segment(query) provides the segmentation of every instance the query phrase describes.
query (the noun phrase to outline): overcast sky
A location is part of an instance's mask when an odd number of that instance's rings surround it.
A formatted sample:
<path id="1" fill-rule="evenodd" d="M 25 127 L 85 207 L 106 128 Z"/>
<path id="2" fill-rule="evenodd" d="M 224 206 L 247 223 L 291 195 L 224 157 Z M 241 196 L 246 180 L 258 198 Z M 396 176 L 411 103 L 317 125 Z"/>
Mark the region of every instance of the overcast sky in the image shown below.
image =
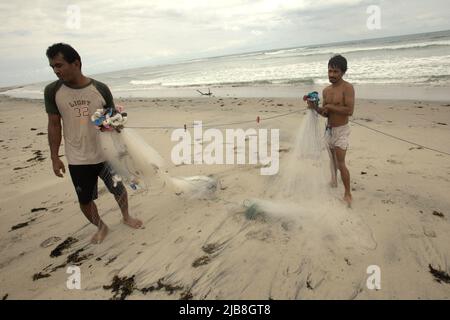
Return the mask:
<path id="1" fill-rule="evenodd" d="M 173 62 L 181 60 L 243 52 L 379 37 L 444 30 L 450 29 L 450 2 L 446 0 L 336 0 L 332 1 L 318 0 L 145 0 L 112 1 L 100 0 L 87 1 L 20 0 L 0 3 L 0 86 L 29 83 L 55 79 L 45 56 L 45 50 L 52 43 L 65 42 L 74 46 L 82 56 L 84 73 L 90 74 L 141 66 Z M 366 23 L 369 16 L 366 9 L 371 5 L 379 5 L 381 16 L 381 29 L 369 30 Z"/>

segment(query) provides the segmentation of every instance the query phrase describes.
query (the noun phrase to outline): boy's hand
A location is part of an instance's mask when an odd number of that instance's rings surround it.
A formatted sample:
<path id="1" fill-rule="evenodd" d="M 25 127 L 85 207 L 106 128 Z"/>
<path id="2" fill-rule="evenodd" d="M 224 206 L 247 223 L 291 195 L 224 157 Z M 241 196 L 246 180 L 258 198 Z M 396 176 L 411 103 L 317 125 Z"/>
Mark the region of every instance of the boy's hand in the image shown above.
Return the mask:
<path id="1" fill-rule="evenodd" d="M 315 103 L 311 101 L 307 101 L 307 105 L 309 109 L 315 109 Z"/>

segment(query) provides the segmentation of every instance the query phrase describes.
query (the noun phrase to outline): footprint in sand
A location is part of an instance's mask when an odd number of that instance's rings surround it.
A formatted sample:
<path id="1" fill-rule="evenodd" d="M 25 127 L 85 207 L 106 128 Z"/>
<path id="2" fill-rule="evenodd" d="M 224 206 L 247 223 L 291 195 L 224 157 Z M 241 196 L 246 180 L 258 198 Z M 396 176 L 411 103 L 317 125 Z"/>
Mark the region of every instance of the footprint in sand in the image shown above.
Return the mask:
<path id="1" fill-rule="evenodd" d="M 394 160 L 392 159 L 388 159 L 387 162 L 393 164 L 403 164 L 403 162 Z"/>
<path id="2" fill-rule="evenodd" d="M 223 246 L 223 244 L 215 243 L 212 243 L 202 246 L 202 250 L 206 253 L 208 254 L 212 254 L 220 250 Z"/>
<path id="3" fill-rule="evenodd" d="M 62 238 L 53 236 L 43 241 L 40 245 L 40 247 L 45 248 L 49 247 L 61 240 L 61 239 Z"/>
<path id="4" fill-rule="evenodd" d="M 431 229 L 425 228 L 423 229 L 425 236 L 426 236 L 430 238 L 436 238 L 437 236 L 435 231 Z"/>

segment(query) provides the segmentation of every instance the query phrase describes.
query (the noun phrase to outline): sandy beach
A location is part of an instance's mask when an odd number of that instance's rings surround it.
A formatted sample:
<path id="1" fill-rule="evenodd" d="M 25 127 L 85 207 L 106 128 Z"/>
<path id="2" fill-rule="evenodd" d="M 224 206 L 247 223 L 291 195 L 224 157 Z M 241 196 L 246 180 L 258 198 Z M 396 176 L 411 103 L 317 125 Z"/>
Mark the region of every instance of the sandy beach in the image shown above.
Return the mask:
<path id="1" fill-rule="evenodd" d="M 283 220 L 267 221 L 246 219 L 242 204 L 248 198 L 263 198 L 276 177 L 260 175 L 259 165 L 170 165 L 169 170 L 176 175 L 211 175 L 221 181 L 214 198 L 197 200 L 185 198 L 166 189 L 151 188 L 146 192 L 129 192 L 130 212 L 143 221 L 146 229 L 134 230 L 120 223 L 120 211 L 103 184 L 99 181 L 98 211 L 110 228 L 110 233 L 101 245 L 93 245 L 88 242 L 95 231 L 80 211 L 69 174 L 57 179 L 52 170 L 47 138 L 47 118 L 42 101 L 0 96 L 1 193 L 0 198 L 0 299 L 108 299 L 112 298 L 143 299 L 450 299 L 450 163 L 448 155 L 406 143 L 368 129 L 359 124 L 450 154 L 450 101 L 358 99 L 353 117 L 347 163 L 350 170 L 354 202 L 351 209 L 325 208 L 320 221 L 290 224 Z M 292 139 L 304 115 L 304 102 L 297 98 L 223 98 L 206 96 L 195 98 L 154 98 L 116 99 L 116 104 L 124 105 L 129 113 L 128 126 L 132 127 L 170 163 L 171 150 L 175 143 L 170 140 L 171 129 L 145 127 L 192 125 L 195 120 L 220 128 L 280 128 L 280 171 L 292 148 Z M 367 287 L 367 268 L 372 265 L 380 266 L 381 274 L 381 290 L 372 290 Z M 68 290 L 66 283 L 68 278 L 67 267 L 75 265 L 81 268 L 81 289 Z M 339 178 L 339 187 L 335 192 L 336 198 L 342 197 L 343 187 Z M 221 125 L 245 120 L 254 121 L 244 125 Z M 71 236 L 65 249 L 53 251 Z M 289 116 L 265 119 L 298 110 Z"/>

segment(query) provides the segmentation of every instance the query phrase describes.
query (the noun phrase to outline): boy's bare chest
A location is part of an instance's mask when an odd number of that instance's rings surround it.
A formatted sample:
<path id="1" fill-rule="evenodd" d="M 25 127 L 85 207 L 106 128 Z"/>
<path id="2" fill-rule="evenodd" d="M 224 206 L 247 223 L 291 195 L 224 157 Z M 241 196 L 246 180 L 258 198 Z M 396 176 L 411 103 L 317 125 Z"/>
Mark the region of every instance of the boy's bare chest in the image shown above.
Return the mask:
<path id="1" fill-rule="evenodd" d="M 327 91 L 325 95 L 325 104 L 344 105 L 344 94 L 343 90 L 335 89 L 331 89 Z"/>

